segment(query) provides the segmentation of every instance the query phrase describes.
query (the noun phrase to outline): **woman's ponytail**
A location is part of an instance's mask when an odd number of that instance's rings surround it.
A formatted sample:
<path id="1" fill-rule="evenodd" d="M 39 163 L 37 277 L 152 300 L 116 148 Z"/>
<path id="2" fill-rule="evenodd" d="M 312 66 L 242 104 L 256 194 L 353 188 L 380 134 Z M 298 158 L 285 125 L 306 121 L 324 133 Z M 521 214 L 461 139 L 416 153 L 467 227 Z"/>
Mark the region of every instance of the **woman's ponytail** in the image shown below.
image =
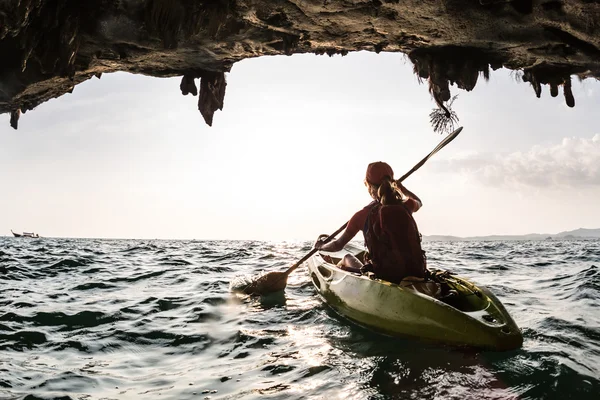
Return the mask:
<path id="1" fill-rule="evenodd" d="M 383 205 L 391 205 L 400 203 L 401 199 L 397 190 L 395 187 L 395 183 L 390 179 L 386 177 L 379 186 L 377 193 L 377 197 L 379 202 Z"/>

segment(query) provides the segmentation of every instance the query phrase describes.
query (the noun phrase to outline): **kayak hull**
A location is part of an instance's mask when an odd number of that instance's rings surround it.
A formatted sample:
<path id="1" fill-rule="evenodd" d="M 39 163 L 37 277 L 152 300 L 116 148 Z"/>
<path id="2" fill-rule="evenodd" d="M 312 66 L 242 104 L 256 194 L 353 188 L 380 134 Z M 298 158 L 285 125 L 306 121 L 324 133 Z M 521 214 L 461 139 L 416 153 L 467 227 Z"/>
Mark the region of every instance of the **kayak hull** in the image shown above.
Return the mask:
<path id="1" fill-rule="evenodd" d="M 326 261 L 322 254 L 315 254 L 308 262 L 308 268 L 311 279 L 318 293 L 330 307 L 343 316 L 361 325 L 381 333 L 392 336 L 420 338 L 429 341 L 501 351 L 519 348 L 522 344 L 523 338 L 520 330 L 502 304 L 488 289 L 477 286 L 465 279 L 454 275 L 446 275 L 447 282 L 440 282 L 452 288 L 454 298 L 438 299 L 420 292 L 409 286 L 403 286 L 376 279 L 372 276 L 356 274 L 342 270 L 330 262 Z"/>

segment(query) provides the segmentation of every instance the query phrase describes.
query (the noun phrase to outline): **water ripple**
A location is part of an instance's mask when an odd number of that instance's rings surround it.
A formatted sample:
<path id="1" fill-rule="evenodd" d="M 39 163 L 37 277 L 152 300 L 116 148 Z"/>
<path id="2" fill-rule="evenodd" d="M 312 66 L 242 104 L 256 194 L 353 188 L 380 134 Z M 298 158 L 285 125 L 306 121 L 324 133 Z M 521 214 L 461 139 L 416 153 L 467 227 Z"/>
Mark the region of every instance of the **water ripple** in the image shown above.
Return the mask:
<path id="1" fill-rule="evenodd" d="M 0 399 L 254 399 L 258 398 L 441 399 L 541 399 L 562 398 L 595 399 L 600 391 L 600 316 L 598 312 L 600 289 L 600 241 L 481 242 L 425 243 L 429 266 L 449 269 L 490 288 L 503 302 L 524 332 L 524 348 L 508 353 L 474 352 L 379 336 L 338 317 L 316 295 L 303 267 L 291 275 L 285 293 L 254 298 L 228 292 L 233 278 L 286 269 L 310 250 L 311 242 L 109 240 L 0 238 Z"/>

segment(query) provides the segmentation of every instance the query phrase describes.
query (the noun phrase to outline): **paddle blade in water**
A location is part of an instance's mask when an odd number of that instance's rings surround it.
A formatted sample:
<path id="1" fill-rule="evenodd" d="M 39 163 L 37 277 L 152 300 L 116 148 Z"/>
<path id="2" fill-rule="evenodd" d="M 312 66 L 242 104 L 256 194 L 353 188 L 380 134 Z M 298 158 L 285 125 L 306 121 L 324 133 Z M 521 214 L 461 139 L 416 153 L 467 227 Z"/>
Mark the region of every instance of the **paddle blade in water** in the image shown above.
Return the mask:
<path id="1" fill-rule="evenodd" d="M 241 293 L 245 293 L 245 288 L 250 287 L 257 278 L 247 275 L 243 276 L 237 276 L 230 282 L 229 287 L 230 291 L 235 292 Z"/>
<path id="2" fill-rule="evenodd" d="M 287 278 L 288 274 L 285 272 L 271 272 L 254 278 L 248 277 L 239 277 L 233 280 L 230 284 L 230 290 L 236 292 L 242 292 L 248 294 L 252 294 L 263 295 L 273 293 L 284 290 L 287 284 Z"/>

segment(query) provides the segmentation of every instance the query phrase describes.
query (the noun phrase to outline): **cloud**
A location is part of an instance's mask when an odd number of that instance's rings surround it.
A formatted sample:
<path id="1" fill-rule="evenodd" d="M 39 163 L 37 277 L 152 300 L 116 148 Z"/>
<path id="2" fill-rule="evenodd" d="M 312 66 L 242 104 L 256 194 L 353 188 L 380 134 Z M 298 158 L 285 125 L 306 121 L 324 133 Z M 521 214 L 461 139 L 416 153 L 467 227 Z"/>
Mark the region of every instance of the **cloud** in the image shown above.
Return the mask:
<path id="1" fill-rule="evenodd" d="M 536 145 L 527 152 L 516 152 L 502 155 L 482 154 L 475 154 L 449 160 L 439 167 L 451 171 L 459 171 L 474 176 L 485 184 L 496 186 L 514 187 L 555 188 L 580 188 L 596 186 L 600 186 L 600 133 L 590 138 L 564 138 L 560 144 L 545 147 Z"/>

